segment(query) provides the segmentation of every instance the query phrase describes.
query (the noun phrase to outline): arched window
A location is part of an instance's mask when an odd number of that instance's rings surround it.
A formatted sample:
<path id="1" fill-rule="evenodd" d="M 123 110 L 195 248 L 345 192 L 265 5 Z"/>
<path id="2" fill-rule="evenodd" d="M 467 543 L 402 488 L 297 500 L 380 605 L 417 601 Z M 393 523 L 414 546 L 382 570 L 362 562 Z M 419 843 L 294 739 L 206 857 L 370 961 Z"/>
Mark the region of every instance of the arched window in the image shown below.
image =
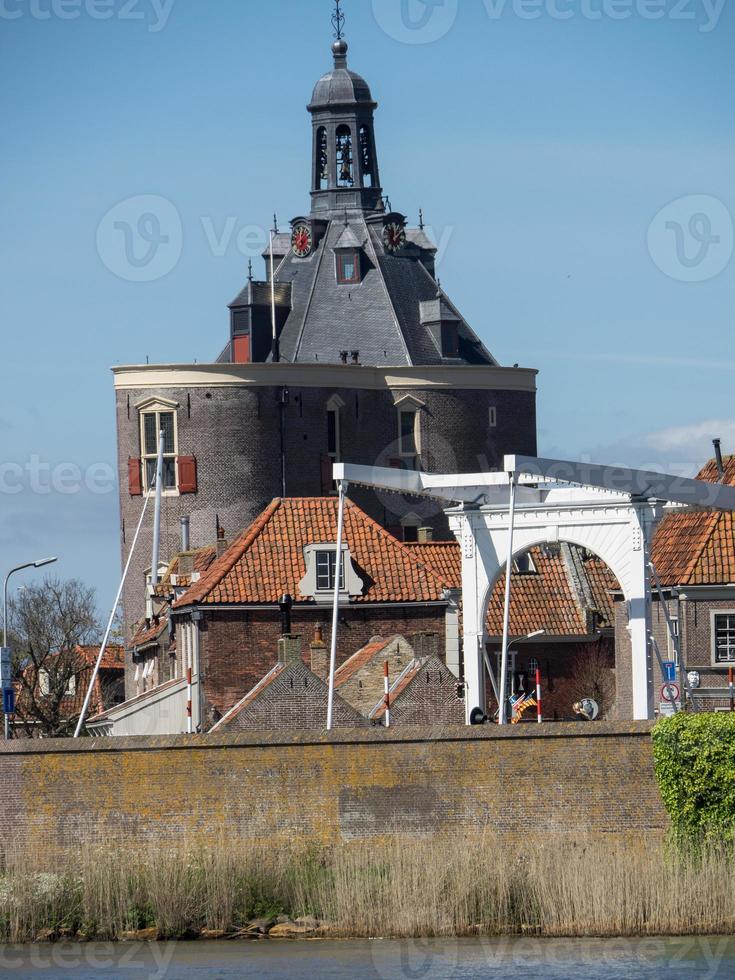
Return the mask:
<path id="1" fill-rule="evenodd" d="M 364 186 L 371 188 L 375 186 L 375 178 L 373 160 L 372 137 L 371 131 L 368 126 L 364 125 L 360 127 L 359 136 L 361 160 Z"/>
<path id="2" fill-rule="evenodd" d="M 351 130 L 347 125 L 340 125 L 336 132 L 336 161 L 337 183 L 338 187 L 354 187 L 353 144 Z"/>
<path id="3" fill-rule="evenodd" d="M 320 190 L 325 189 L 328 185 L 329 180 L 328 163 L 328 152 L 327 131 L 325 127 L 318 127 L 316 138 L 316 180 L 315 189 Z"/>

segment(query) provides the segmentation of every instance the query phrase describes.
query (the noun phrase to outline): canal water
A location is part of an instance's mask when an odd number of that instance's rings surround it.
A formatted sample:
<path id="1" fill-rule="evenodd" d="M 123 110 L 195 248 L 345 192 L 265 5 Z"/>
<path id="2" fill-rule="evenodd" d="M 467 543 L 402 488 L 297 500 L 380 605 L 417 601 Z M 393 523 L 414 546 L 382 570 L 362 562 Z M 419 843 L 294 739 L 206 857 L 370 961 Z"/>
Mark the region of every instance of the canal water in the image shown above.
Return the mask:
<path id="1" fill-rule="evenodd" d="M 50 946 L 0 947 L 0 977 L 93 980 L 102 976 L 137 980 L 170 980 L 250 978 L 257 980 L 329 980 L 346 977 L 364 980 L 465 980 L 546 978 L 559 980 L 735 980 L 735 939 L 697 937 L 691 938 L 592 940 L 491 939 L 464 940 L 251 942 L 130 944 L 71 944 Z"/>

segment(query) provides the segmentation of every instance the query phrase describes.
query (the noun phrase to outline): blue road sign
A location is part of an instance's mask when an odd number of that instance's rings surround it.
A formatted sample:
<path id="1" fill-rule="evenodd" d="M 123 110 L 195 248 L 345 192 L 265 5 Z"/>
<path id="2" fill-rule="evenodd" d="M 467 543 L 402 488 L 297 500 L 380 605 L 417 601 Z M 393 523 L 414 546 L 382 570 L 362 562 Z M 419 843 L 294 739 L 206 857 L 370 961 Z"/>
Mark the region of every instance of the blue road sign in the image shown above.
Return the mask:
<path id="1" fill-rule="evenodd" d="M 676 681 L 677 675 L 677 668 L 675 662 L 663 662 L 664 678 L 667 682 L 672 682 Z"/>
<path id="2" fill-rule="evenodd" d="M 3 712 L 7 715 L 14 714 L 15 710 L 15 690 L 12 688 L 5 688 L 3 691 Z"/>

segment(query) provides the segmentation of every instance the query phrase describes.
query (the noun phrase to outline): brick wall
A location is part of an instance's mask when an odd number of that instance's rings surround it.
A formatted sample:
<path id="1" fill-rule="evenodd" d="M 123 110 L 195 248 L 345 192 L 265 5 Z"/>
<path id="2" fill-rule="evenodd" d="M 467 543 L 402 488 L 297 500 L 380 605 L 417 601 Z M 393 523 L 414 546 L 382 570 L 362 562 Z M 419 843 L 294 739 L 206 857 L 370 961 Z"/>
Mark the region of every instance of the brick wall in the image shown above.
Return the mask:
<path id="1" fill-rule="evenodd" d="M 340 684 L 338 688 L 340 695 L 366 717 L 384 696 L 385 685 L 384 664 L 388 660 L 390 683 L 394 683 L 404 670 L 414 659 L 414 649 L 401 638 L 395 640 L 373 657 L 345 682 Z"/>
<path id="2" fill-rule="evenodd" d="M 533 726 L 503 730 L 453 728 L 440 733 L 419 729 L 371 729 L 327 735 L 243 735 L 9 743 L 0 748 L 0 775 L 5 794 L 0 816 L 0 847 L 7 850 L 31 849 L 38 858 L 97 845 L 139 848 L 150 843 L 162 849 L 189 837 L 331 842 L 380 836 L 390 833 L 466 835 L 487 829 L 520 846 L 527 844 L 531 829 L 553 842 L 618 838 L 623 841 L 663 837 L 668 825 L 653 772 L 649 723 Z"/>
<path id="3" fill-rule="evenodd" d="M 203 717 L 212 721 L 221 716 L 254 687 L 276 662 L 278 642 L 281 632 L 280 613 L 276 609 L 206 613 L 201 626 L 201 650 L 206 700 Z M 338 666 L 377 635 L 387 638 L 397 634 L 409 640 L 417 632 L 444 633 L 444 606 L 408 606 L 371 608 L 366 605 L 359 608 L 348 608 L 341 611 L 338 635 L 337 662 Z M 297 607 L 292 612 L 292 633 L 303 636 L 303 660 L 309 666 L 311 661 L 309 646 L 317 624 L 322 623 L 324 639 L 328 650 L 331 642 L 331 608 Z"/>

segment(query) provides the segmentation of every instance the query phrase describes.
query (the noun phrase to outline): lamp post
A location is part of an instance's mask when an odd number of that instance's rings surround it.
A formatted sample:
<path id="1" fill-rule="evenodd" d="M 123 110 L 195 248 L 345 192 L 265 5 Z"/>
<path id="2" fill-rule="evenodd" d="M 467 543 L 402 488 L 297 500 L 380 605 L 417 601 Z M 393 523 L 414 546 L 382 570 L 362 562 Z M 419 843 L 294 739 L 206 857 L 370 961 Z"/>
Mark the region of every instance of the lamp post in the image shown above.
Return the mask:
<path id="1" fill-rule="evenodd" d="M 18 572 L 28 569 L 33 568 L 37 569 L 55 563 L 58 559 L 53 557 L 24 564 L 11 569 L 6 576 L 4 581 L 3 604 L 3 650 L 7 649 L 8 645 L 8 586 L 11 577 Z M 5 728 L 5 740 L 9 740 L 9 716 L 6 712 L 4 720 Z"/>
<path id="2" fill-rule="evenodd" d="M 516 652 L 514 648 L 523 643 L 534 639 L 546 633 L 546 629 L 539 629 L 522 636 L 513 639 L 509 641 L 506 654 L 511 654 L 512 672 L 515 676 L 515 662 Z M 507 717 L 506 712 L 499 707 L 499 717 Z M 514 685 L 511 683 L 511 693 L 514 693 Z M 508 686 L 506 678 L 506 691 Z"/>

